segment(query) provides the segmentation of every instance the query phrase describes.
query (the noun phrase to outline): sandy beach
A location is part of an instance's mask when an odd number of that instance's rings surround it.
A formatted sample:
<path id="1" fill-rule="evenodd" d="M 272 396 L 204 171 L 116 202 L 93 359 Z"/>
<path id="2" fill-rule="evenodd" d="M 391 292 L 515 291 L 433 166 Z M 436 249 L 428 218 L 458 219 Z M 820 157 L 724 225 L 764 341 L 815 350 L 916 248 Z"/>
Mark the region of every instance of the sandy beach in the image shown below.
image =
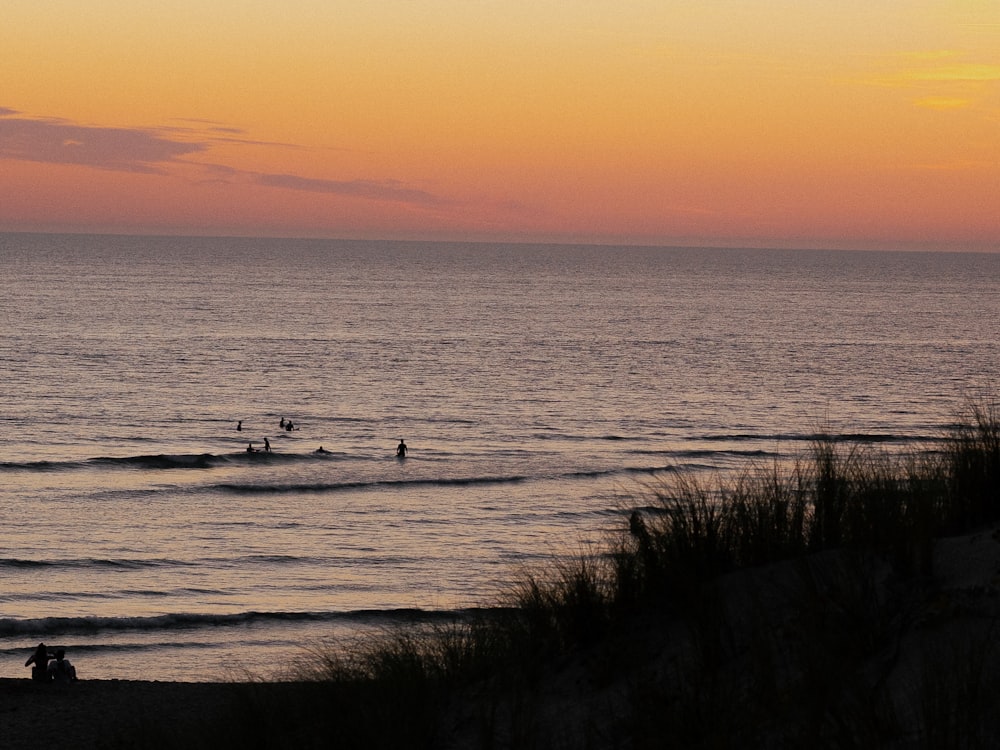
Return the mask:
<path id="1" fill-rule="evenodd" d="M 164 732 L 177 731 L 225 708 L 235 697 L 231 686 L 215 684 L 104 680 L 85 680 L 66 685 L 32 683 L 30 679 L 9 679 L 0 680 L 0 743 L 6 748 L 53 747 L 68 743 L 81 748 L 142 746 L 145 739 L 158 738 L 158 743 L 165 739 Z"/>
<path id="2" fill-rule="evenodd" d="M 28 679 L 0 679 L 0 747 L 7 749 L 71 746 L 78 748 L 159 748 L 213 746 L 226 747 L 225 737 L 237 720 L 245 727 L 256 701 L 276 702 L 288 700 L 290 705 L 308 705 L 299 698 L 320 691 L 322 686 L 291 683 L 197 683 L 113 680 L 82 680 L 69 685 L 37 684 Z"/>

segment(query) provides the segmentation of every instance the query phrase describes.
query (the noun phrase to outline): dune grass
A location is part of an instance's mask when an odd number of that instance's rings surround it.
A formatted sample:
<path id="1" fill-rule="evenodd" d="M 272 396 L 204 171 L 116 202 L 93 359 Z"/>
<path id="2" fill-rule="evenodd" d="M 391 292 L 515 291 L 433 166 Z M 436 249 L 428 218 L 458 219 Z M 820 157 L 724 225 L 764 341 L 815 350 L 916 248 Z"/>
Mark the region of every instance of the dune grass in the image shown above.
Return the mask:
<path id="1" fill-rule="evenodd" d="M 932 569 L 934 540 L 1000 522 L 1000 412 L 995 402 L 973 405 L 933 450 L 903 456 L 827 437 L 816 440 L 809 455 L 790 464 L 752 465 L 735 477 L 705 480 L 673 472 L 648 489 L 642 508 L 625 511 L 628 523 L 603 551 L 521 576 L 493 607 L 451 623 L 409 628 L 310 654 L 293 677 L 326 686 L 324 711 L 336 713 L 335 747 L 661 747 L 667 735 L 677 747 L 812 746 L 985 747 L 996 735 L 983 707 L 1000 697 L 1000 689 L 982 667 L 981 649 L 952 644 L 950 670 L 937 654 L 914 679 L 912 702 L 901 708 L 889 694 L 901 638 L 915 626 Z M 755 598 L 751 588 L 723 591 L 725 575 L 791 560 L 782 608 Z M 552 677 L 580 662 L 591 697 L 618 685 L 577 717 L 560 716 L 560 682 Z M 664 643 L 674 643 L 676 658 L 663 662 Z"/>

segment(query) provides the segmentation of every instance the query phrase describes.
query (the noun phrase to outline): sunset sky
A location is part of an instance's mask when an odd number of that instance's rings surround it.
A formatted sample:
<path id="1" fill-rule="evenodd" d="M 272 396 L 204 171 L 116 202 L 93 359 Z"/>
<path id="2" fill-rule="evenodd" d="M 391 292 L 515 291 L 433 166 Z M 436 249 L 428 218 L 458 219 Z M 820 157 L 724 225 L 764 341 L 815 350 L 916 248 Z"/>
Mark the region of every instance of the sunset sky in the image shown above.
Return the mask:
<path id="1" fill-rule="evenodd" d="M 1000 250 L 1000 4 L 995 0 L 652 0 L 353 0 L 146 0 L 6 0 L 0 29 L 0 231 L 57 231 L 776 246 Z"/>

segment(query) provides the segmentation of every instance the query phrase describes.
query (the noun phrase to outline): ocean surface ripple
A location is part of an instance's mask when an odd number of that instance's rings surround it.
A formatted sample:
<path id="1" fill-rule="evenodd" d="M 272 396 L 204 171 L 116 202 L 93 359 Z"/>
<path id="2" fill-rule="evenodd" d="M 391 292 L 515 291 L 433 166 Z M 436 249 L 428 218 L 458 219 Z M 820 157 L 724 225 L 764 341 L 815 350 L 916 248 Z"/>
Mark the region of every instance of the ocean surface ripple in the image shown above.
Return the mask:
<path id="1" fill-rule="evenodd" d="M 0 238 L 0 367 L 0 513 L 5 542 L 0 554 L 0 675 L 24 677 L 23 660 L 38 641 L 67 648 L 83 677 L 134 678 L 134 653 L 141 653 L 144 678 L 198 681 L 245 669 L 273 676 L 318 645 L 399 623 L 462 616 L 473 608 L 497 605 L 500 590 L 523 569 L 599 547 L 622 529 L 628 508 L 650 503 L 650 488 L 676 472 L 716 474 L 794 459 L 825 435 L 892 451 L 931 451 L 970 400 L 990 395 L 1000 359 L 1000 255 L 808 251 L 2 234 Z M 400 438 L 411 448 L 405 461 L 393 456 Z"/>

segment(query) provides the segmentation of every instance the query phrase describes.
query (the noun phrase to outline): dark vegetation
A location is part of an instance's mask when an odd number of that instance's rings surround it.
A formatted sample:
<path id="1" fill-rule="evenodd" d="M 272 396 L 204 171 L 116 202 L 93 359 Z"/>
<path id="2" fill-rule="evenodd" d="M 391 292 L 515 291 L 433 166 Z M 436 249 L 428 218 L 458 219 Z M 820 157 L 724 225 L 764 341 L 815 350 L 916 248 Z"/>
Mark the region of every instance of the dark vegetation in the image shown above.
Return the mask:
<path id="1" fill-rule="evenodd" d="M 284 691 L 266 690 L 264 684 L 245 684 L 246 711 L 225 725 L 225 744 L 244 747 L 485 748 L 686 748 L 805 747 L 994 748 L 1000 735 L 1000 672 L 991 592 L 971 592 L 969 600 L 948 599 L 934 584 L 935 542 L 944 537 L 986 529 L 1000 520 L 1000 414 L 993 402 L 974 406 L 931 451 L 895 455 L 867 446 L 824 438 L 815 442 L 810 455 L 793 464 L 753 465 L 741 475 L 708 483 L 677 473 L 648 489 L 650 503 L 624 513 L 628 524 L 601 554 L 585 554 L 540 573 L 525 572 L 495 607 L 446 624 L 414 627 L 307 655 Z M 218 745 L 222 738 L 209 729 L 205 743 Z"/>

